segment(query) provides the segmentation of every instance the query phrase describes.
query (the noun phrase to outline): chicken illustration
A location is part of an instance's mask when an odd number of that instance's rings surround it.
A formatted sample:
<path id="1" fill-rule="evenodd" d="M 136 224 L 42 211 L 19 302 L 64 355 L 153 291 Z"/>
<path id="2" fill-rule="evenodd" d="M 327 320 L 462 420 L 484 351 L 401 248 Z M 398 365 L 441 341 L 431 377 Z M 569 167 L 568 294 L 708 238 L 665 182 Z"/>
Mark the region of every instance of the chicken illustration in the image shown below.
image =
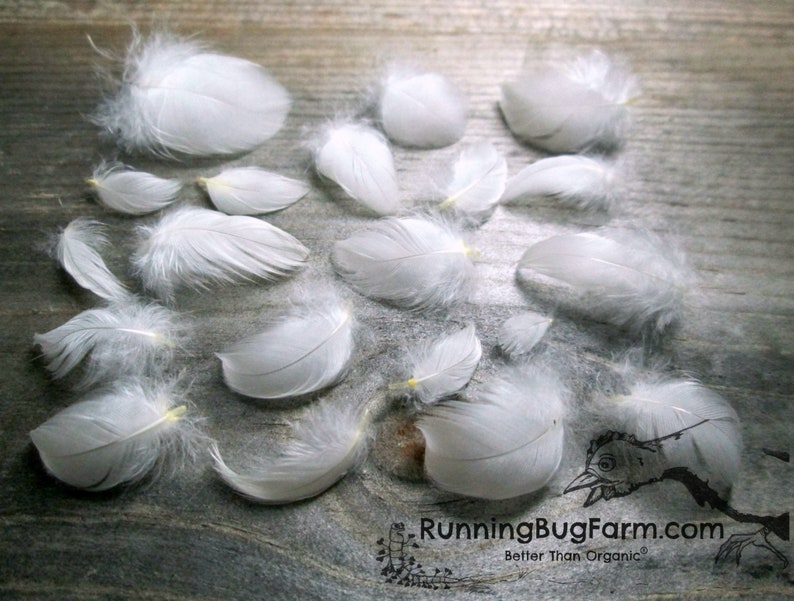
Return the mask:
<path id="1" fill-rule="evenodd" d="M 744 550 L 751 545 L 768 550 L 787 566 L 788 558 L 774 546 L 768 537 L 773 534 L 785 541 L 789 541 L 789 512 L 774 516 L 761 516 L 740 512 L 730 506 L 724 495 L 711 487 L 708 481 L 700 477 L 687 466 L 679 465 L 668 465 L 665 456 L 665 444 L 672 445 L 701 423 L 666 436 L 648 441 L 640 441 L 633 435 L 610 430 L 591 442 L 587 454 L 585 470 L 566 487 L 564 494 L 589 488 L 589 494 L 583 506 L 588 507 L 600 500 L 608 501 L 613 498 L 627 496 L 641 487 L 665 480 L 679 481 L 700 506 L 708 505 L 740 523 L 756 524 L 762 527 L 750 533 L 734 534 L 719 548 L 715 562 L 733 557 L 738 565 Z"/>

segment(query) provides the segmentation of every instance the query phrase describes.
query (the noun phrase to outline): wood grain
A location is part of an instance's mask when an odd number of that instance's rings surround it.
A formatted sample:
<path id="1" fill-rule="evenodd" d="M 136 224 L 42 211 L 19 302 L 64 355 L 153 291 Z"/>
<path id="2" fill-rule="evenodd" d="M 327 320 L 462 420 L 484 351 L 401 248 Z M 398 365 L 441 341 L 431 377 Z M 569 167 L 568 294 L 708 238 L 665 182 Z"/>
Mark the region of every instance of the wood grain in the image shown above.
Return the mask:
<path id="1" fill-rule="evenodd" d="M 384 582 L 374 555 L 393 521 L 418 534 L 419 519 L 516 522 L 538 516 L 556 520 L 608 519 L 723 523 L 727 535 L 743 530 L 720 514 L 698 506 L 674 483 L 660 483 L 632 496 L 583 510 L 583 498 L 561 491 L 580 470 L 591 431 L 584 419 L 572 422 L 569 450 L 558 478 L 542 493 L 502 503 L 487 503 L 444 495 L 425 481 L 413 460 L 406 411 L 384 395 L 404 348 L 465 321 L 475 321 L 487 353 L 477 377 L 486 379 L 503 361 L 493 350 L 497 325 L 520 309 L 559 310 L 551 301 L 531 296 L 514 282 L 515 263 L 529 244 L 557 232 L 589 230 L 604 223 L 646 227 L 675 238 L 701 276 L 680 327 L 653 354 L 663 369 L 688 371 L 731 401 L 742 418 L 745 453 L 732 502 L 747 512 L 778 513 L 792 508 L 791 466 L 761 452 L 763 447 L 790 451 L 794 372 L 794 105 L 794 7 L 779 1 L 542 2 L 377 2 L 278 2 L 3 2 L 0 6 L 0 309 L 4 325 L 0 345 L 0 483 L 0 594 L 8 599 L 398 599 L 422 594 Z M 127 267 L 137 221 L 108 213 L 86 196 L 84 180 L 99 160 L 116 158 L 157 174 L 189 180 L 230 164 L 256 164 L 311 181 L 315 189 L 296 206 L 267 219 L 302 240 L 312 251 L 311 267 L 293 279 L 272 286 L 239 286 L 203 294 L 181 293 L 177 308 L 189 317 L 194 333 L 178 359 L 190 382 L 189 396 L 231 463 L 241 464 L 249 454 L 277 450 L 306 405 L 271 405 L 245 400 L 225 390 L 214 351 L 260 326 L 297 291 L 335 285 L 354 305 L 368 337 L 351 375 L 325 396 L 347 402 L 374 402 L 379 409 L 379 431 L 365 465 L 318 499 L 283 507 L 256 507 L 223 488 L 205 464 L 147 485 L 94 496 L 65 489 L 43 473 L 27 433 L 54 412 L 81 397 L 70 382 L 51 382 L 31 346 L 32 335 L 55 327 L 98 301 L 72 284 L 45 251 L 49 237 L 76 216 L 92 216 L 108 224 L 114 243 L 106 261 L 134 287 Z M 422 152 L 394 149 L 404 198 L 420 199 L 432 174 L 467 143 L 489 138 L 506 155 L 511 174 L 541 155 L 511 137 L 498 113 L 499 84 L 521 69 L 595 46 L 627 59 L 643 84 L 628 144 L 619 157 L 625 172 L 616 213 L 606 218 L 558 210 L 550 202 L 534 209 L 502 208 L 483 227 L 470 233 L 471 243 L 483 250 L 475 299 L 444 316 L 417 316 L 356 296 L 334 277 L 327 257 L 333 243 L 372 222 L 312 175 L 305 142 L 330 118 L 356 110 L 385 60 L 405 57 L 446 73 L 470 96 L 469 123 L 464 141 L 453 148 Z M 102 96 L 95 69 L 108 64 L 87 43 L 121 52 L 129 40 L 129 22 L 162 24 L 200 37 L 215 48 L 262 63 L 293 93 L 294 105 L 284 129 L 261 149 L 235 159 L 170 162 L 120 154 L 87 119 Z M 435 541 L 422 541 L 414 553 L 427 567 L 447 567 L 464 580 L 450 591 L 421 595 L 460 599 L 495 598 L 779 598 L 793 596 L 791 576 L 767 553 L 748 551 L 740 567 L 712 562 L 720 541 L 654 540 L 639 564 L 504 562 L 504 551 L 524 548 L 504 541 Z M 614 360 L 639 344 L 605 326 L 560 312 L 541 352 L 563 369 L 580 404 L 620 383 Z M 577 549 L 635 550 L 637 542 L 597 540 Z M 571 550 L 572 544 L 538 540 L 526 548 Z M 187 187 L 183 202 L 207 205 L 199 190 Z M 791 545 L 779 545 L 792 558 Z"/>

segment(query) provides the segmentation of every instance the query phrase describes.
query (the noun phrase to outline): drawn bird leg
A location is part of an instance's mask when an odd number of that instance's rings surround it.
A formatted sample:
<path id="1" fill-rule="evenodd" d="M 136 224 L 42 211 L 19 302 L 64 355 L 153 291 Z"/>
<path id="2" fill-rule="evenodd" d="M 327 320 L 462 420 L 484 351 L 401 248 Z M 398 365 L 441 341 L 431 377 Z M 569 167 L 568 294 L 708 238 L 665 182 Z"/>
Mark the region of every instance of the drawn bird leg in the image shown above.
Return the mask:
<path id="1" fill-rule="evenodd" d="M 769 530 L 768 528 L 763 528 L 752 533 L 735 534 L 730 536 L 728 540 L 721 546 L 715 558 L 715 563 L 734 556 L 736 564 L 739 565 L 742 553 L 745 548 L 751 545 L 760 548 L 766 549 L 772 553 L 784 563 L 783 568 L 787 567 L 789 562 L 787 557 L 770 543 L 767 537 Z"/>

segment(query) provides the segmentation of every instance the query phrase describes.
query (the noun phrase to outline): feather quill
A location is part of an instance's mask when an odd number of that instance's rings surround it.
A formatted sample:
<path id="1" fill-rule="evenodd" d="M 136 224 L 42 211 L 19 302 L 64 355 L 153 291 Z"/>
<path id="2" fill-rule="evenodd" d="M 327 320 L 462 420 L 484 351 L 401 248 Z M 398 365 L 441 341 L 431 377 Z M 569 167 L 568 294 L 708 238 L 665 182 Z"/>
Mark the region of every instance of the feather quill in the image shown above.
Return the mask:
<path id="1" fill-rule="evenodd" d="M 498 330 L 498 344 L 505 353 L 512 358 L 528 353 L 539 343 L 546 333 L 553 320 L 550 318 L 535 312 L 525 312 L 507 319 Z"/>
<path id="2" fill-rule="evenodd" d="M 614 177 L 614 168 L 604 160 L 576 155 L 565 155 L 542 159 L 524 168 L 508 181 L 501 200 L 502 204 L 523 205 L 530 204 L 539 197 L 552 197 L 565 206 L 585 210 L 608 210 L 612 201 L 612 188 Z"/>
<path id="3" fill-rule="evenodd" d="M 524 73 L 515 81 L 503 84 L 500 106 L 508 126 L 515 135 L 534 145 L 553 153 L 571 153 L 598 147 L 610 149 L 620 145 L 623 139 L 628 120 L 627 103 L 633 99 L 637 91 L 636 78 L 624 67 L 614 62 L 604 52 L 594 51 L 560 67 Z"/>
<path id="4" fill-rule="evenodd" d="M 118 212 L 130 215 L 142 215 L 162 209 L 173 203 L 182 186 L 181 181 L 174 179 L 164 179 L 145 172 L 126 170 L 119 164 L 111 165 L 101 164 L 94 172 L 92 177 L 88 181 L 102 205 Z"/>
<path id="5" fill-rule="evenodd" d="M 77 315 L 64 324 L 46 333 L 34 335 L 34 344 L 39 347 L 47 363 L 46 368 L 57 379 L 66 375 L 89 356 L 83 384 L 91 384 L 105 377 L 116 379 L 126 374 L 157 375 L 161 368 L 168 365 L 179 334 L 179 330 L 172 312 L 155 304 L 119 303 L 105 308 L 89 309 Z"/>
<path id="6" fill-rule="evenodd" d="M 315 150 L 315 165 L 319 173 L 339 185 L 347 195 L 378 215 L 391 215 L 399 212 L 402 208 L 399 196 L 399 191 L 392 153 L 385 138 L 377 131 L 366 125 L 359 123 L 337 123 L 327 128 Z"/>
<path id="7" fill-rule="evenodd" d="M 658 334 L 680 316 L 686 287 L 692 282 L 692 276 L 680 255 L 649 232 L 616 231 L 609 235 L 586 233 L 556 236 L 537 243 L 527 250 L 518 264 L 518 273 L 523 276 L 524 270 L 530 270 L 569 284 L 580 294 L 579 303 L 582 309 L 593 317 L 638 331 L 649 329 Z"/>
<path id="8" fill-rule="evenodd" d="M 417 425 L 426 439 L 425 468 L 431 480 L 441 489 L 467 496 L 494 500 L 511 498 L 533 492 L 545 486 L 559 467 L 562 458 L 564 438 L 563 418 L 565 413 L 563 399 L 564 389 L 557 374 L 534 367 L 523 366 L 508 369 L 487 384 L 469 401 L 445 401 L 436 405 L 419 418 Z"/>
<path id="9" fill-rule="evenodd" d="M 214 177 L 198 179 L 199 183 L 206 189 L 211 201 L 217 209 L 231 215 L 252 215 L 265 214 L 287 208 L 308 194 L 309 186 L 304 182 L 290 178 L 256 167 L 229 168 Z"/>
<path id="10" fill-rule="evenodd" d="M 383 82 L 379 100 L 379 112 L 380 122 L 386 134 L 393 142 L 402 146 L 422 148 L 437 148 L 450 145 L 458 141 L 463 135 L 466 125 L 467 102 L 465 97 L 458 87 L 442 74 L 431 72 L 421 73 L 409 68 L 395 66 L 390 69 Z"/>
<path id="11" fill-rule="evenodd" d="M 410 358 L 411 375 L 408 380 L 392 387 L 407 388 L 421 403 L 432 404 L 463 389 L 469 382 L 478 364 L 482 354 L 482 347 L 472 323 L 465 328 L 453 333 L 444 335 L 420 346 Z"/>
<path id="12" fill-rule="evenodd" d="M 378 222 L 370 229 L 358 232 L 334 245 L 332 259 L 337 272 L 358 292 L 369 297 L 386 301 L 399 306 L 420 311 L 447 307 L 465 298 L 470 291 L 474 276 L 474 266 L 469 257 L 473 253 L 454 230 L 442 223 L 419 217 L 385 218 Z"/>
<path id="13" fill-rule="evenodd" d="M 64 269 L 80 286 L 89 290 L 104 299 L 111 301 L 125 299 L 131 296 L 129 292 L 119 280 L 110 271 L 99 253 L 99 249 L 107 245 L 108 241 L 101 229 L 103 225 L 98 222 L 84 218 L 78 218 L 69 223 L 59 237 L 56 249 L 56 254 L 59 262 Z"/>
<path id="14" fill-rule="evenodd" d="M 332 301 L 323 305 L 299 307 L 291 314 L 257 334 L 239 341 L 218 355 L 222 363 L 224 379 L 231 390 L 250 397 L 265 399 L 278 399 L 303 395 L 325 388 L 338 382 L 345 374 L 353 357 L 354 345 L 354 319 L 348 307 L 338 301 Z"/>
<path id="15" fill-rule="evenodd" d="M 507 177 L 507 165 L 505 160 L 492 143 L 484 142 L 465 148 L 454 165 L 452 175 L 444 190 L 445 199 L 440 203 L 439 208 L 454 211 L 456 215 L 467 221 L 478 223 L 483 221 L 489 217 L 503 194 Z"/>
<path id="16" fill-rule="evenodd" d="M 211 210 L 193 207 L 181 207 L 163 216 L 155 225 L 140 227 L 141 240 L 133 261 L 136 272 L 141 276 L 144 286 L 163 300 L 172 300 L 176 289 L 180 284 L 203 289 L 212 283 L 225 283 L 256 278 L 270 280 L 286 275 L 302 266 L 308 257 L 309 250 L 291 235 L 261 220 L 246 216 L 230 216 Z"/>
<path id="17" fill-rule="evenodd" d="M 147 389 L 136 383 L 121 385 L 112 391 L 96 394 L 59 412 L 30 433 L 31 438 L 47 471 L 57 479 L 71 486 L 91 491 L 103 491 L 121 484 L 139 480 L 167 461 L 191 456 L 202 436 L 195 420 L 186 416 L 187 406 L 175 406 L 171 394 L 165 389 Z"/>
<path id="18" fill-rule="evenodd" d="M 254 501 L 269 504 L 285 504 L 313 497 L 323 492 L 355 468 L 365 455 L 368 415 L 355 406 L 340 407 L 328 402 L 322 402 L 308 409 L 301 422 L 292 424 L 293 441 L 284 449 L 280 456 L 265 459 L 262 464 L 246 473 L 237 473 L 226 465 L 216 445 L 211 451 L 217 473 L 225 483 L 239 493 Z"/>
<path id="19" fill-rule="evenodd" d="M 124 62 L 124 73 L 117 93 L 103 101 L 92 120 L 117 138 L 120 145 L 128 151 L 144 150 L 165 155 L 174 152 L 202 156 L 245 152 L 257 147 L 275 134 L 283 125 L 291 103 L 289 93 L 259 65 L 243 59 L 213 52 L 194 41 L 179 38 L 166 33 L 157 33 L 145 39 L 136 32 Z"/>
<path id="20" fill-rule="evenodd" d="M 716 489 L 726 490 L 730 488 L 739 470 L 742 443 L 738 416 L 726 400 L 717 393 L 694 381 L 681 379 L 671 379 L 658 382 L 640 382 L 634 385 L 628 395 L 613 398 L 609 404 L 612 415 L 616 418 L 622 431 L 634 435 L 639 441 L 650 441 L 667 437 L 687 429 L 679 436 L 661 442 L 661 451 L 666 468 L 685 467 L 707 480 Z"/>

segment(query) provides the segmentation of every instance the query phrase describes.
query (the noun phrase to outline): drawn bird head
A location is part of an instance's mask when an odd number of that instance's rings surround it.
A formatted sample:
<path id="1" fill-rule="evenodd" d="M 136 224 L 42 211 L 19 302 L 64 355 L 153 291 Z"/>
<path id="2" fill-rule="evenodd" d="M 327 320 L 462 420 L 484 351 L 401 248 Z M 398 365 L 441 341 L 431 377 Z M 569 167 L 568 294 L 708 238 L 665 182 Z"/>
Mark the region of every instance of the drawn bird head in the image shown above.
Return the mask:
<path id="1" fill-rule="evenodd" d="M 563 494 L 583 489 L 591 489 L 584 504 L 586 508 L 601 499 L 608 500 L 614 497 L 626 496 L 641 486 L 661 479 L 661 461 L 659 453 L 661 447 L 658 441 L 638 441 L 635 436 L 615 431 L 609 431 L 591 442 L 587 455 L 585 471 L 575 478 L 564 490 Z"/>

